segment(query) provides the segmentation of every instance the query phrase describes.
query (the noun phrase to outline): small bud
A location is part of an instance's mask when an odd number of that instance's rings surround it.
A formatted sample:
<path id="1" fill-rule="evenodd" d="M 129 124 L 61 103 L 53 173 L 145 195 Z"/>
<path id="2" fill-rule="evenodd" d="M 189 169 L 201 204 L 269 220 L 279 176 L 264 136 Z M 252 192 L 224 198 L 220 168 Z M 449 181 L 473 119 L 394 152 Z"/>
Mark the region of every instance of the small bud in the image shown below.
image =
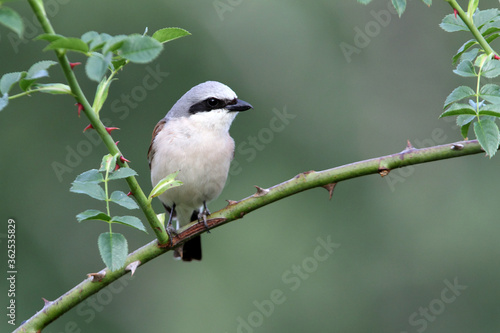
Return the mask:
<path id="1" fill-rule="evenodd" d="M 106 127 L 106 130 L 108 133 L 109 134 L 114 130 L 120 129 L 116 127 Z"/>
<path id="2" fill-rule="evenodd" d="M 77 105 L 78 109 L 78 117 L 80 117 L 81 113 L 82 110 L 84 109 L 82 104 L 81 103 L 77 103 L 74 105 Z"/>
<path id="3" fill-rule="evenodd" d="M 93 128 L 92 124 L 89 124 L 88 126 L 84 128 L 83 132 L 84 132 L 89 129 L 93 129 Z"/>

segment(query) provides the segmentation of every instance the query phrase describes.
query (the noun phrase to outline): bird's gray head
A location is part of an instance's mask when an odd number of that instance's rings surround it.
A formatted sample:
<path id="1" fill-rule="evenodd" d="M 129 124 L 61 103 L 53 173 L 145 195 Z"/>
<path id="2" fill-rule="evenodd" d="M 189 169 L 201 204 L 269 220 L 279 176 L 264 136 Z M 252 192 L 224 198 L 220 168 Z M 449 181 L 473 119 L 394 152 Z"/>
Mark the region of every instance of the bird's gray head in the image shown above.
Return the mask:
<path id="1" fill-rule="evenodd" d="M 227 86 L 219 82 L 213 81 L 208 81 L 193 87 L 178 100 L 167 114 L 165 118 L 170 118 L 189 117 L 201 113 L 205 113 L 213 111 L 227 113 L 234 113 L 234 117 L 237 112 L 249 110 L 253 107 L 250 104 L 237 98 L 237 96 L 233 90 Z"/>

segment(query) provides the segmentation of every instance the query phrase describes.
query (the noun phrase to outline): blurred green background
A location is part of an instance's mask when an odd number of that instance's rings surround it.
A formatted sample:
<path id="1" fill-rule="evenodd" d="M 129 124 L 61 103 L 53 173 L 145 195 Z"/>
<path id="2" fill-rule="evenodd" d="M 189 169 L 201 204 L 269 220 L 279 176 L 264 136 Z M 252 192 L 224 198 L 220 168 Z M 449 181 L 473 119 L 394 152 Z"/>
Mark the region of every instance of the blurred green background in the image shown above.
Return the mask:
<path id="1" fill-rule="evenodd" d="M 325 189 L 314 189 L 272 204 L 203 236 L 204 260 L 198 263 L 176 262 L 170 252 L 141 267 L 131 279 L 128 275 L 48 326 L 43 332 L 495 332 L 500 329 L 499 269 L 498 159 L 478 155 L 395 170 L 386 178 L 375 175 L 338 184 L 331 202 Z M 231 130 L 237 146 L 235 167 L 220 198 L 208 205 L 213 212 L 225 206 L 225 199 L 238 200 L 254 193 L 253 185 L 268 187 L 291 178 L 303 171 L 324 169 L 403 150 L 408 139 L 418 148 L 462 139 L 453 122 L 438 118 L 447 95 L 459 84 L 474 85 L 452 74 L 451 58 L 462 43 L 473 37 L 465 33 L 447 34 L 437 26 L 451 8 L 442 0 L 427 8 L 421 1 L 411 1 L 401 19 L 387 11 L 389 1 L 376 0 L 367 7 L 353 1 L 265 1 L 261 0 L 183 1 L 103 1 L 49 0 L 47 10 L 57 33 L 76 37 L 90 30 L 115 34 L 141 33 L 178 25 L 193 35 L 167 44 L 163 53 L 153 64 L 127 66 L 114 84 L 101 116 L 122 130 L 112 132 L 146 192 L 151 189 L 146 154 L 154 125 L 186 90 L 201 82 L 215 79 L 228 85 L 255 108 L 238 116 Z M 103 223 L 77 223 L 75 215 L 88 208 L 102 209 L 101 202 L 68 191 L 77 174 L 98 166 L 106 148 L 81 130 L 89 123 L 84 116 L 78 119 L 73 98 L 39 94 L 13 101 L 0 113 L 1 245 L 3 262 L 7 261 L 6 239 L 8 218 L 16 220 L 17 258 L 16 311 L 18 325 L 43 307 L 42 297 L 52 301 L 85 278 L 87 273 L 99 271 L 103 266 L 97 247 L 98 234 L 108 229 Z M 28 25 L 24 41 L 14 37 L 4 28 L 0 29 L 0 73 L 25 70 L 38 60 L 55 58 L 52 52 L 42 53 L 45 42 L 30 40 L 41 33 L 25 1 L 8 3 L 21 13 Z M 152 240 L 154 233 L 145 234 L 119 225 L 113 229 L 126 235 L 131 251 Z M 6 323 L 7 289 L 5 277 L 0 282 L 2 301 L 1 333 L 14 329 Z M 83 65 L 74 69 L 90 99 L 96 86 L 86 78 Z M 144 78 L 157 72 L 155 89 L 144 89 Z M 53 168 L 54 162 L 67 165 L 71 170 L 57 175 Z M 52 67 L 50 82 L 63 79 L 59 68 Z M 335 244 L 331 254 L 319 246 L 328 240 Z M 480 9 L 498 5 L 498 1 L 481 1 Z M 115 183 L 113 189 L 127 190 L 126 183 Z M 70 61 L 84 61 L 83 57 L 71 53 Z M 113 207 L 114 216 L 127 211 Z M 71 150 L 79 155 L 66 162 Z M 357 47 L 348 55 L 341 48 Z M 154 201 L 157 212 L 163 211 L 158 201 Z M 273 119 L 286 111 L 288 118 Z M 138 210 L 134 214 L 145 220 Z"/>

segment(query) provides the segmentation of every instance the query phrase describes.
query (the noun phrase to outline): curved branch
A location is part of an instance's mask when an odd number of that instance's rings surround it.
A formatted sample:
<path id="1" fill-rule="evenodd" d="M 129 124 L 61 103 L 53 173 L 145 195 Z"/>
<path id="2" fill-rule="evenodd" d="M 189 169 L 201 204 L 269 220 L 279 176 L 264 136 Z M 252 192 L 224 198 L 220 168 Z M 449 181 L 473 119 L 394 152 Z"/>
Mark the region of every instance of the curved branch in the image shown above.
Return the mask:
<path id="1" fill-rule="evenodd" d="M 302 173 L 289 180 L 266 189 L 257 187 L 257 192 L 253 195 L 236 202 L 231 200 L 228 206 L 210 215 L 207 224 L 212 229 L 241 218 L 252 211 L 271 203 L 306 190 L 318 187 L 325 187 L 331 194 L 335 183 L 354 178 L 377 173 L 386 176 L 391 170 L 411 165 L 464 156 L 484 152 L 476 139 L 420 149 L 415 149 L 409 143 L 405 150 L 394 154 L 357 162 L 322 171 L 310 171 Z M 94 294 L 130 271 L 133 273 L 138 265 L 142 265 L 187 240 L 207 231 L 203 223 L 193 222 L 178 230 L 178 234 L 173 240 L 173 245 L 160 245 L 156 239 L 128 255 L 125 268 L 112 272 L 107 269 L 95 274 L 89 274 L 89 277 L 53 302 L 47 301 L 42 309 L 13 332 L 37 332 L 90 296 Z"/>

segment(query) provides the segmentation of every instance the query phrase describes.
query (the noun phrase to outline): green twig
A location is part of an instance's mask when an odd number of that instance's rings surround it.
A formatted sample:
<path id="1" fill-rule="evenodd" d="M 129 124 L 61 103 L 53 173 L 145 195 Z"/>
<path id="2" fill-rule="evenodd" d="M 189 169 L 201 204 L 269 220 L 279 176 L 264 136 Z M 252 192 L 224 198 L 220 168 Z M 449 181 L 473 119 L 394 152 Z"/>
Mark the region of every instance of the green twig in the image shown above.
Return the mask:
<path id="1" fill-rule="evenodd" d="M 372 174 L 387 175 L 391 170 L 407 166 L 475 154 L 484 152 L 476 140 L 471 140 L 420 149 L 416 149 L 410 146 L 398 153 L 358 162 L 322 171 L 311 171 L 302 173 L 289 180 L 267 189 L 258 188 L 257 193 L 237 202 L 232 202 L 225 208 L 210 215 L 207 224 L 212 229 L 241 218 L 248 213 L 271 203 L 306 190 L 318 187 L 324 187 L 332 193 L 334 184 L 346 180 Z M 96 293 L 131 270 L 127 268 L 122 268 L 113 272 L 106 269 L 93 276 L 89 277 L 53 302 L 46 303 L 42 309 L 13 332 L 37 332 L 90 296 Z M 173 238 L 173 245 L 159 246 L 156 240 L 151 242 L 132 253 L 127 257 L 126 266 L 134 262 L 141 265 L 168 251 L 189 239 L 201 234 L 207 231 L 203 223 L 192 222 L 178 231 L 178 235 Z"/>
<path id="2" fill-rule="evenodd" d="M 123 156 L 113 139 L 86 98 L 71 68 L 70 63 L 64 51 L 56 48 L 55 52 L 72 92 L 77 100 L 83 107 L 83 111 L 111 154 L 116 155 Z M 168 243 L 168 235 L 157 218 L 155 213 L 138 183 L 135 177 L 131 176 L 126 179 L 132 193 L 145 215 L 159 242 L 162 244 Z M 29 3 L 33 10 L 45 33 L 52 34 L 56 34 L 46 14 L 42 0 L 28 0 Z M 117 161 L 121 167 L 128 167 L 127 162 Z"/>

